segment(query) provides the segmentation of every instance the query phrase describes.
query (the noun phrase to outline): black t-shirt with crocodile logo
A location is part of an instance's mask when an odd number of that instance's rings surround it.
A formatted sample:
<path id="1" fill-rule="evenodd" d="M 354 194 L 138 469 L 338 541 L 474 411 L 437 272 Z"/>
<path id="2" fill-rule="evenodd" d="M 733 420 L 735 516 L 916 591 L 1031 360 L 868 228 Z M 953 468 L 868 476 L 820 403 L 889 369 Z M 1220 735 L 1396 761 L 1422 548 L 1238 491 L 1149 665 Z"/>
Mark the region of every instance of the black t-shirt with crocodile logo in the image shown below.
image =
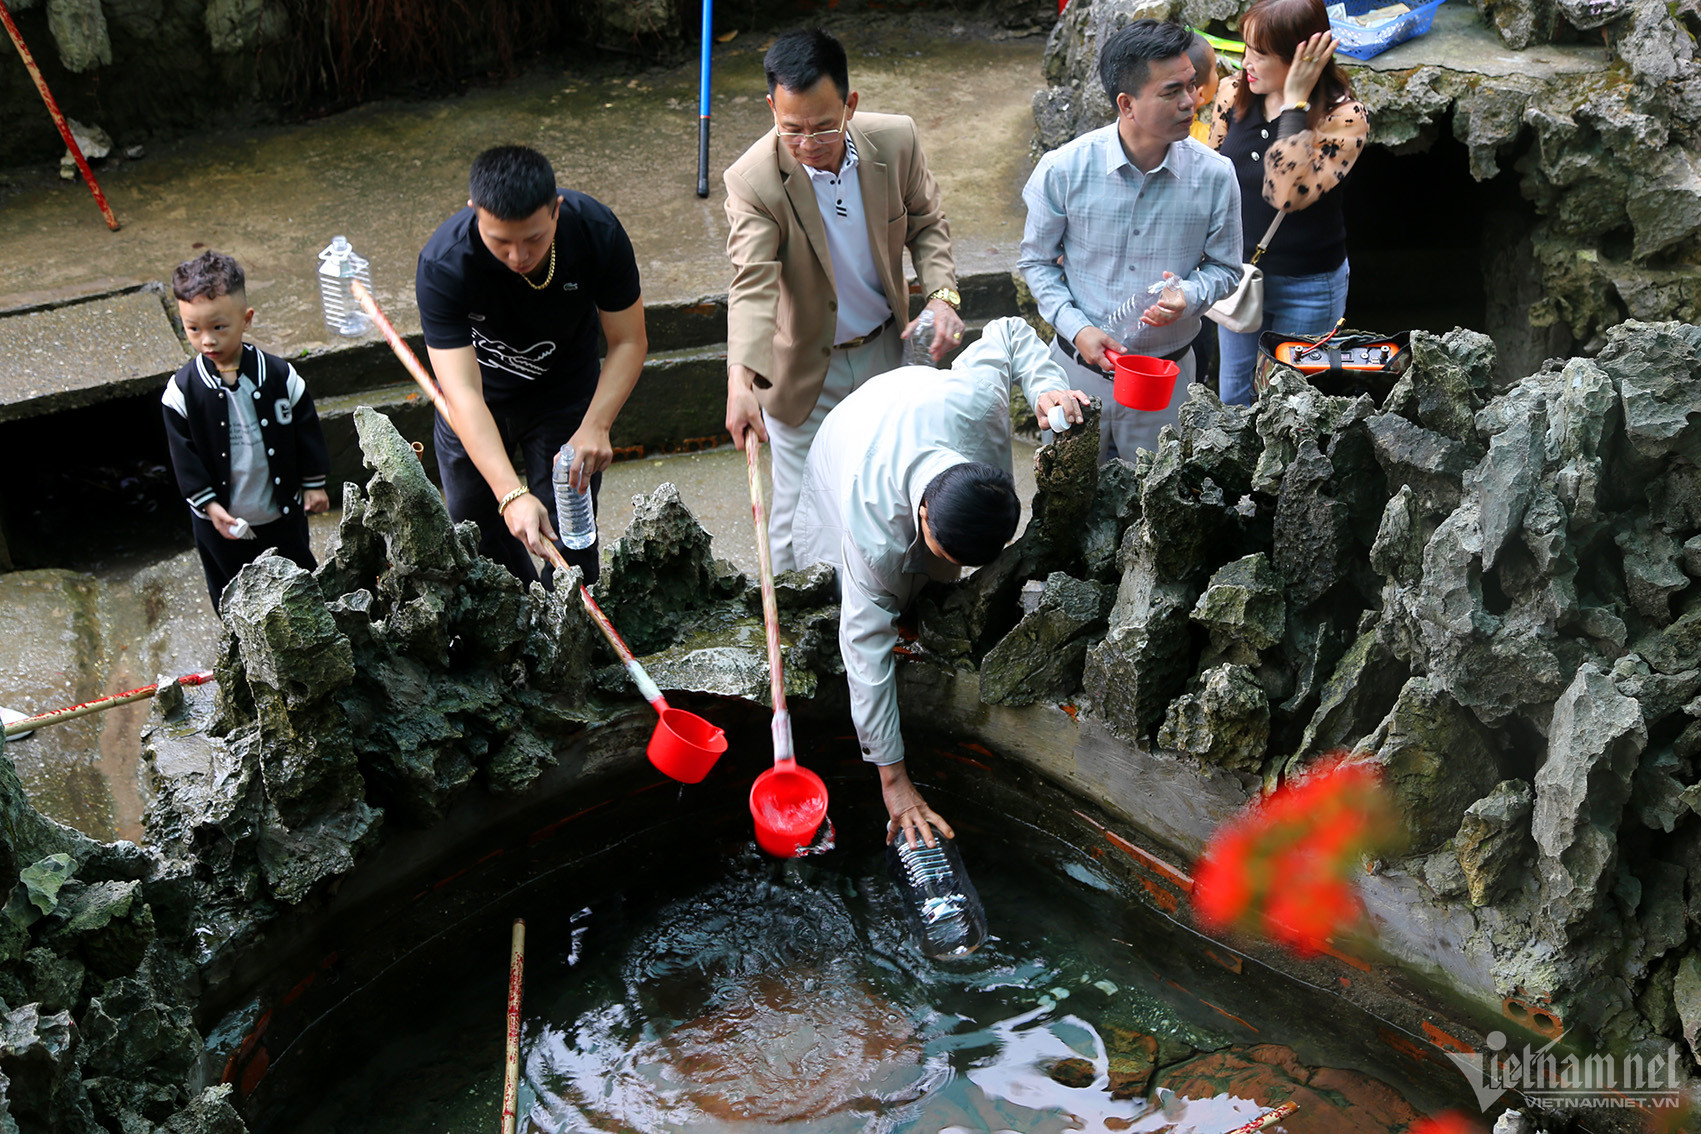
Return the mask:
<path id="1" fill-rule="evenodd" d="M 480 366 L 486 404 L 509 415 L 590 400 L 598 378 L 598 311 L 624 311 L 641 297 L 639 274 L 630 240 L 614 213 L 592 197 L 572 190 L 559 190 L 561 203 L 556 232 L 556 269 L 548 286 L 538 291 L 489 252 L 478 233 L 475 210 L 465 207 L 440 225 L 420 254 L 416 274 L 416 297 L 426 344 L 438 350 L 473 346 Z"/>

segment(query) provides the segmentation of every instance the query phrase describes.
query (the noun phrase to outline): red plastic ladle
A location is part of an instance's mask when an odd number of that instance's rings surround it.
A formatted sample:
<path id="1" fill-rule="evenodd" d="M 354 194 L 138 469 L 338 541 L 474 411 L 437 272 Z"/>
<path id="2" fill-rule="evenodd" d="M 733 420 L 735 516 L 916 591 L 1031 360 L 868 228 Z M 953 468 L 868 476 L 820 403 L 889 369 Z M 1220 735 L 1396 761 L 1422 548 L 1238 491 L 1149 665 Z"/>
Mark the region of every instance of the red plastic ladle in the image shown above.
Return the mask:
<path id="1" fill-rule="evenodd" d="M 659 719 L 646 751 L 650 760 L 660 771 L 681 782 L 699 783 L 728 746 L 724 731 L 694 714 L 670 706 L 595 601 L 583 583 L 578 590 L 587 612 L 626 668 L 640 692 L 657 712 Z M 454 429 L 452 412 L 438 385 L 392 325 L 368 290 L 358 280 L 351 282 L 351 292 L 376 325 L 399 360 L 450 425 Z M 544 541 L 545 555 L 564 579 L 569 567 L 559 550 L 550 541 Z"/>

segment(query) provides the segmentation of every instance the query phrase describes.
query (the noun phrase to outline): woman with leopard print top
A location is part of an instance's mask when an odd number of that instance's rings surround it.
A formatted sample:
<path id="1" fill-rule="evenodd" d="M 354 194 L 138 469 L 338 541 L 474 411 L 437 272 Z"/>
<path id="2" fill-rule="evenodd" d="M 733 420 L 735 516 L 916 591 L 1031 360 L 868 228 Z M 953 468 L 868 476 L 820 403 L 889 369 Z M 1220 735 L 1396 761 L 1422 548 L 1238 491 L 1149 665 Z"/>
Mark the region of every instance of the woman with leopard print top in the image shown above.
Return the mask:
<path id="1" fill-rule="evenodd" d="M 1233 162 L 1241 188 L 1244 253 L 1247 261 L 1279 210 L 1286 215 L 1259 263 L 1264 279 L 1264 330 L 1306 335 L 1324 334 L 1344 315 L 1349 274 L 1342 204 L 1344 185 L 1365 145 L 1369 125 L 1364 105 L 1352 97 L 1347 77 L 1333 59 L 1335 46 L 1323 0 L 1258 0 L 1240 21 L 1246 46 L 1244 76 L 1222 82 L 1215 105 L 1210 143 Z M 1236 333 L 1221 329 L 1221 400 L 1249 405 L 1259 332 Z"/>

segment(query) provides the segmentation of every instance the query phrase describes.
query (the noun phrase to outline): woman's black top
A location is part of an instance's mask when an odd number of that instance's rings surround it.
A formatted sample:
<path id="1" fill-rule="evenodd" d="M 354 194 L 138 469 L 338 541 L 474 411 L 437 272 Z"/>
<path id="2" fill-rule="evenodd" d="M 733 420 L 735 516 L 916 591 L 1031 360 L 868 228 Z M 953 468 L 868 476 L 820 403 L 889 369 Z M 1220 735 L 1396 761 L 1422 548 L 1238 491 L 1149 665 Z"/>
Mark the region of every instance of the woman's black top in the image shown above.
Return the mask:
<path id="1" fill-rule="evenodd" d="M 1346 258 L 1346 235 L 1342 207 L 1347 181 L 1342 181 L 1306 207 L 1287 213 L 1259 264 L 1265 275 L 1304 276 L 1334 272 Z M 1256 99 L 1250 112 L 1242 121 L 1231 109 L 1228 130 L 1218 151 L 1233 162 L 1241 192 L 1244 259 L 1250 261 L 1253 251 L 1277 212 L 1263 197 L 1264 159 L 1268 146 L 1278 138 L 1278 124 L 1265 119 L 1262 99 Z M 1295 110 L 1286 112 L 1298 120 L 1303 112 Z"/>

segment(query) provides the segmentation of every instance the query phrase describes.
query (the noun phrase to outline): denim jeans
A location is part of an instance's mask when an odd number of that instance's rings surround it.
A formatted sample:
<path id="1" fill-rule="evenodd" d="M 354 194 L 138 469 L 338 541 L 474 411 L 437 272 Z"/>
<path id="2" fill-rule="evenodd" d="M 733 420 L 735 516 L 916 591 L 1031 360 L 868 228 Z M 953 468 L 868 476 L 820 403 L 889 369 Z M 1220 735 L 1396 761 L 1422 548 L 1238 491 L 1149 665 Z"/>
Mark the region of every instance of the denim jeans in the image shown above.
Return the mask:
<path id="1" fill-rule="evenodd" d="M 1350 272 L 1350 263 L 1344 260 L 1339 268 L 1331 272 L 1306 276 L 1285 276 L 1265 275 L 1264 280 L 1264 315 L 1261 329 L 1308 336 L 1320 335 L 1332 329 L 1345 312 Z M 1220 397 L 1224 403 L 1251 404 L 1253 397 L 1252 375 L 1257 358 L 1259 331 L 1238 333 L 1219 328 L 1220 358 Z"/>

